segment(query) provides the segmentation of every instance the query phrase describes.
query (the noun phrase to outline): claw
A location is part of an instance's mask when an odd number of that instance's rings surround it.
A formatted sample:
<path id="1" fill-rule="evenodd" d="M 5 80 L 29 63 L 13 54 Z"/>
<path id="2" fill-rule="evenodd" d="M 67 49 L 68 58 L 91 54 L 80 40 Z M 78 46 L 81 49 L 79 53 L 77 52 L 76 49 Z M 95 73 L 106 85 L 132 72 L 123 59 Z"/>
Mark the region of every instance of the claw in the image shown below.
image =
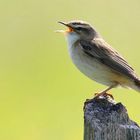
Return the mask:
<path id="1" fill-rule="evenodd" d="M 102 96 L 103 97 L 107 97 L 105 98 L 109 97 L 113 99 L 115 98 L 111 95 L 112 94 L 106 93 L 102 92 L 104 93 L 95 93 L 95 98 L 98 98 Z"/>

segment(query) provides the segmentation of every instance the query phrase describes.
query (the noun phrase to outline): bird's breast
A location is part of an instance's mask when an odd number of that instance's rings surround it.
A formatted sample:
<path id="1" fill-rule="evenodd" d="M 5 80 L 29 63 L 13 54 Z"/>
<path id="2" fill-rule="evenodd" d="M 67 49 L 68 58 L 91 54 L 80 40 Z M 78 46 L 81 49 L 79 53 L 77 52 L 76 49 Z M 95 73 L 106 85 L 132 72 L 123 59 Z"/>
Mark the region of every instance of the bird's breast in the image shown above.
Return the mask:
<path id="1" fill-rule="evenodd" d="M 112 71 L 102 64 L 94 58 L 89 56 L 83 52 L 83 51 L 80 45 L 76 44 L 67 44 L 69 45 L 68 48 L 70 56 L 73 62 L 80 71 L 84 74 L 91 79 L 108 86 L 112 85 L 113 81 L 111 78 L 112 76 Z"/>

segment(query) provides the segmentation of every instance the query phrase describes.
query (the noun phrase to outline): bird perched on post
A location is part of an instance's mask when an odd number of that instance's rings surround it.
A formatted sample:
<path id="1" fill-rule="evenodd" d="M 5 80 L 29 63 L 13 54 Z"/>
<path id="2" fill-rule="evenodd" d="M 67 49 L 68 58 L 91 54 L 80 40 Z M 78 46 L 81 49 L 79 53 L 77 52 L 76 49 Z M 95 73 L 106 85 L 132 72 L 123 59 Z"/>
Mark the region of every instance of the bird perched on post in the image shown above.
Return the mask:
<path id="1" fill-rule="evenodd" d="M 108 86 L 108 88 L 100 92 L 97 96 L 104 95 L 107 93 L 106 92 L 115 87 L 120 86 L 125 87 L 129 87 L 139 92 L 140 92 L 140 80 L 137 76 L 134 70 L 120 54 L 115 50 L 107 43 L 104 40 L 99 34 L 91 25 L 86 22 L 82 21 L 71 21 L 67 23 L 65 22 L 58 22 L 61 24 L 65 25 L 69 29 L 65 31 L 59 31 L 64 33 L 67 39 L 68 43 L 68 47 L 69 53 L 73 62 L 80 71 L 91 79 L 96 81 L 107 86 Z"/>

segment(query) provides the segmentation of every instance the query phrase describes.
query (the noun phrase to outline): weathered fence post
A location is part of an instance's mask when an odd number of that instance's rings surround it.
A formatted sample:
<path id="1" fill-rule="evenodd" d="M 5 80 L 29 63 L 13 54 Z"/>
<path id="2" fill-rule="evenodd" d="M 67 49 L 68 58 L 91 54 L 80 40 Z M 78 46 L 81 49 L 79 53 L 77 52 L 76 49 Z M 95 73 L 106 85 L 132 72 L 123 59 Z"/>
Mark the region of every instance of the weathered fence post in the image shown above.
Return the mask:
<path id="1" fill-rule="evenodd" d="M 92 101 L 85 103 L 84 112 L 84 140 L 140 140 L 140 128 L 134 121 L 130 120 L 125 107 L 120 103 L 115 103 L 115 101 L 111 99 L 106 97 L 101 97 L 103 98 L 94 98 Z"/>

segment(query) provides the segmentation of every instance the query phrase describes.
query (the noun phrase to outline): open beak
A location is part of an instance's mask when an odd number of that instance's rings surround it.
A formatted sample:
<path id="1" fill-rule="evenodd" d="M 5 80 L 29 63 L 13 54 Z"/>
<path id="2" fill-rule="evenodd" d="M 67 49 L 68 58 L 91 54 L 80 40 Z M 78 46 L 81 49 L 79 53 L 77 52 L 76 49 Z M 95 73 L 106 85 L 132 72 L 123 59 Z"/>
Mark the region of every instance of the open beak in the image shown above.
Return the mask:
<path id="1" fill-rule="evenodd" d="M 59 21 L 57 22 L 68 27 L 68 24 L 64 22 Z"/>
<path id="2" fill-rule="evenodd" d="M 68 33 L 73 32 L 73 28 L 67 23 L 59 21 L 58 23 L 59 23 L 68 27 L 68 30 L 62 31 L 61 29 L 61 33 L 62 32 Z"/>

